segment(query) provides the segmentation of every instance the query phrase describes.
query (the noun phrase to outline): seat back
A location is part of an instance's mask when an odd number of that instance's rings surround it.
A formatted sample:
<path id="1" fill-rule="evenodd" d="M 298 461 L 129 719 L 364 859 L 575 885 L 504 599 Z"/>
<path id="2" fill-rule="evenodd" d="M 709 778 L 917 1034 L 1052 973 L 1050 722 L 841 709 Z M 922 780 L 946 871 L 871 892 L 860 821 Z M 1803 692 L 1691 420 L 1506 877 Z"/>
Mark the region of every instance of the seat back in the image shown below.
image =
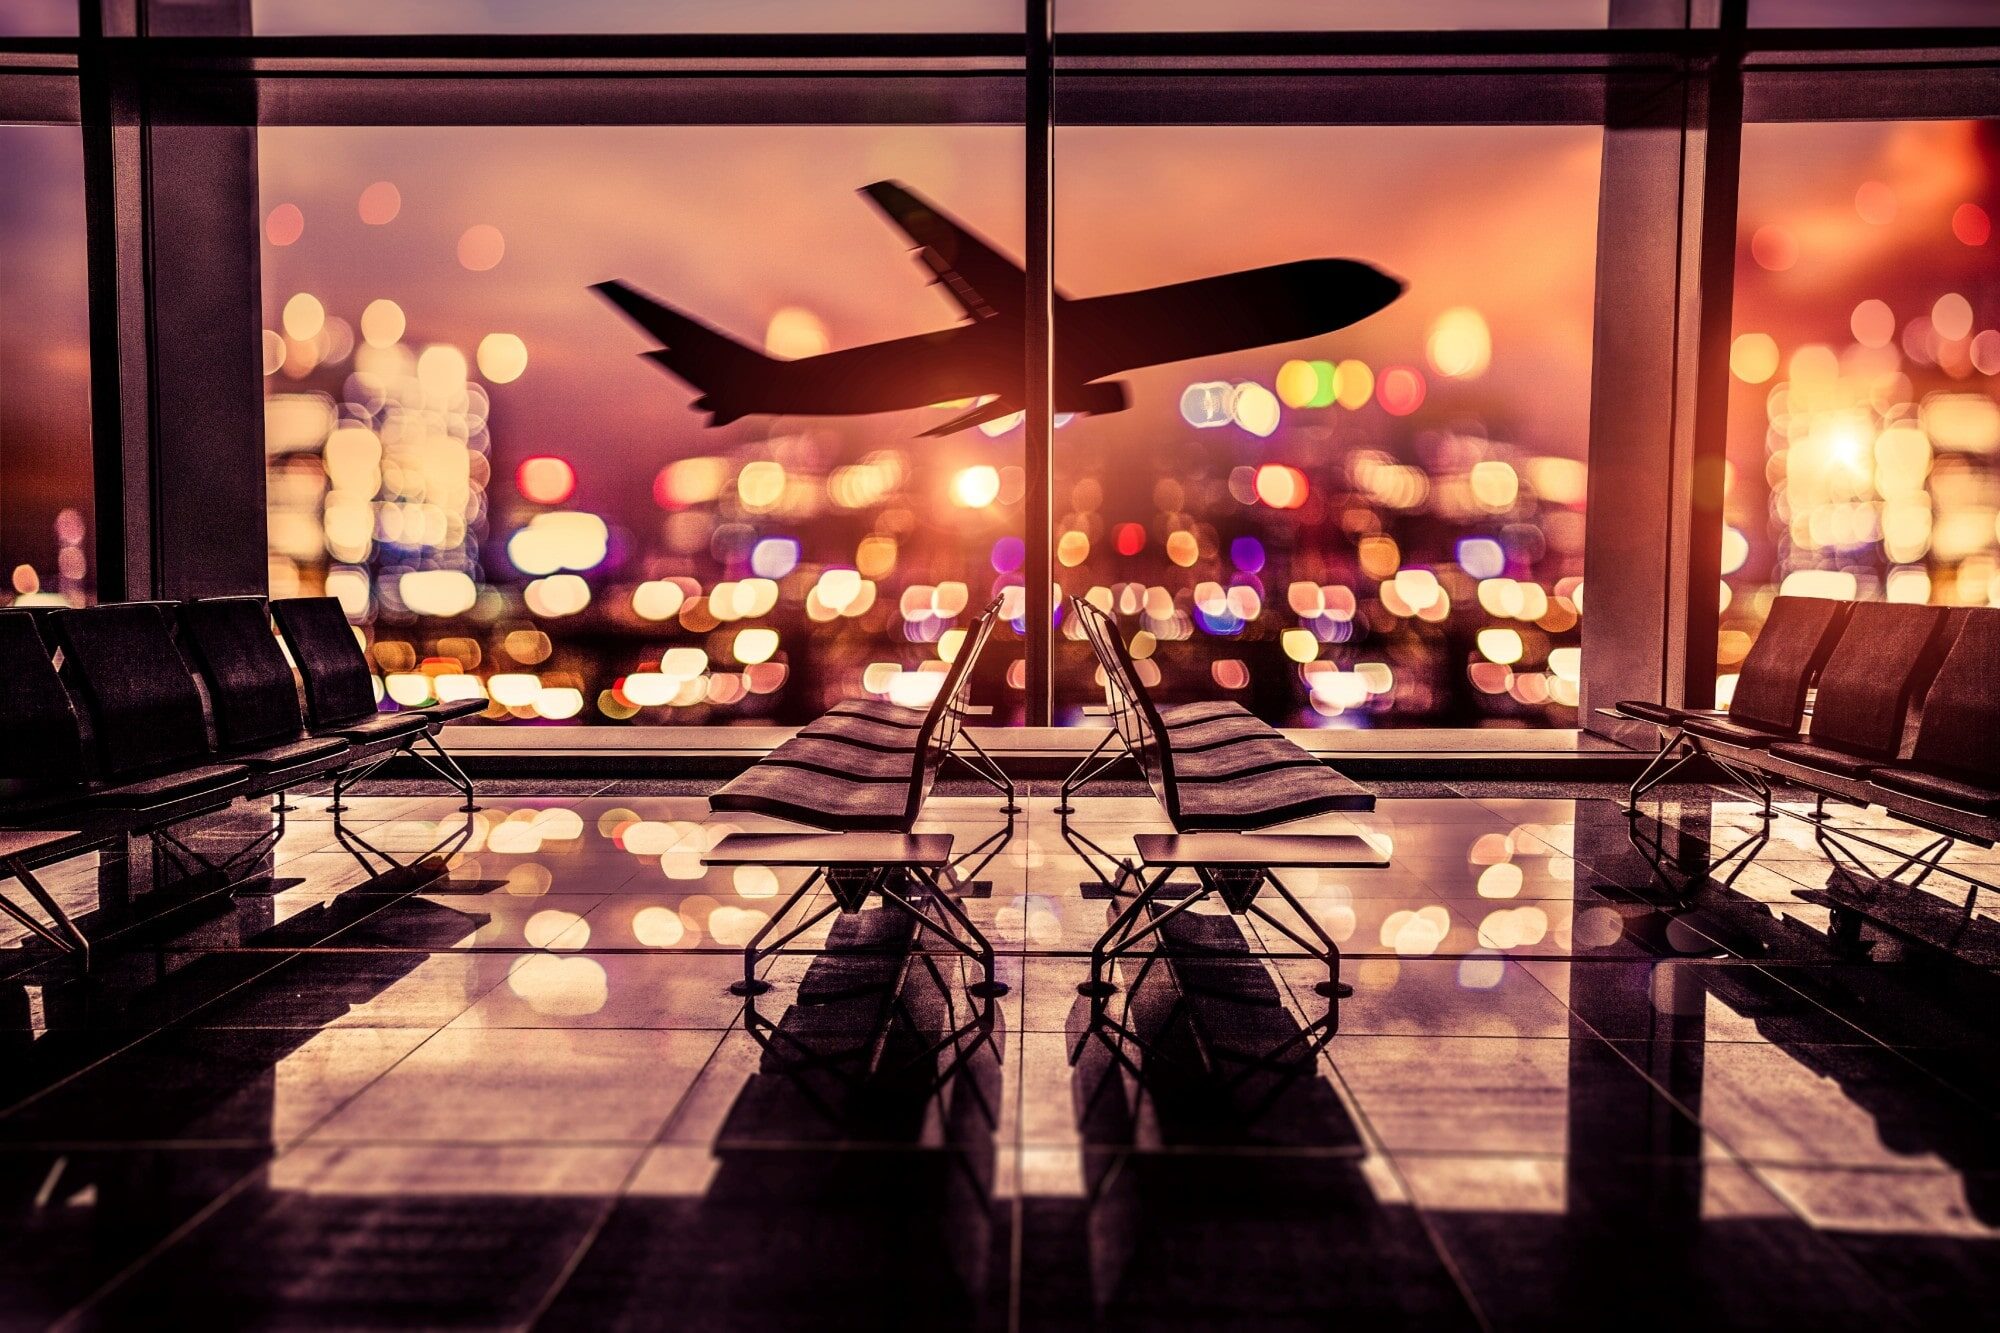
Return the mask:
<path id="1" fill-rule="evenodd" d="M 1115 730 L 1139 766 L 1150 788 L 1165 808 L 1171 823 L 1179 829 L 1181 820 L 1180 801 L 1168 731 L 1141 680 L 1117 627 L 1106 613 L 1082 598 L 1071 596 L 1070 606 L 1092 647 L 1106 680 L 1107 703 Z"/>
<path id="2" fill-rule="evenodd" d="M 171 634 L 169 620 L 159 603 L 130 603 L 62 611 L 54 617 L 57 640 L 64 657 L 63 669 L 86 706 L 102 776 L 117 779 L 208 761 L 210 753 L 201 693 Z"/>
<path id="3" fill-rule="evenodd" d="M 312 729 L 318 731 L 356 722 L 378 711 L 372 672 L 338 599 L 329 597 L 276 599 L 269 604 L 271 613 L 290 648 L 304 686 L 307 713 Z"/>
<path id="4" fill-rule="evenodd" d="M 296 677 L 273 633 L 262 597 L 235 596 L 188 601 L 176 609 L 182 644 L 207 686 L 218 743 L 225 750 L 247 749 L 293 741 L 301 735 L 303 720 Z"/>
<path id="5" fill-rule="evenodd" d="M 1948 620 L 1946 608 L 1902 603 L 1865 602 L 1854 604 L 1836 647 L 1819 675 L 1810 738 L 1812 743 L 1861 757 L 1894 760 L 1902 746 L 1911 704 L 1921 681 L 1932 675 L 1938 645 Z"/>
<path id="6" fill-rule="evenodd" d="M 1763 628 L 1743 662 L 1728 712 L 1732 721 L 1766 730 L 1797 733 L 1802 723 L 1806 695 L 1839 639 L 1851 603 L 1816 597 L 1779 596 L 1774 601 Z"/>
<path id="7" fill-rule="evenodd" d="M 904 829 L 914 826 L 943 763 L 953 749 L 966 714 L 973 671 L 979 656 L 999 621 L 1001 600 L 996 596 L 968 632 L 918 730 L 913 760 L 912 780 L 906 805 Z"/>
<path id="8" fill-rule="evenodd" d="M 1915 768 L 1988 787 L 2000 786 L 2000 609 L 1978 608 L 1966 611 L 1956 637 L 1926 695 L 1911 762 Z"/>
<path id="9" fill-rule="evenodd" d="M 20 799 L 76 786 L 85 780 L 84 748 L 78 717 L 34 617 L 24 610 L 0 610 L 0 738 L 0 800 Z"/>

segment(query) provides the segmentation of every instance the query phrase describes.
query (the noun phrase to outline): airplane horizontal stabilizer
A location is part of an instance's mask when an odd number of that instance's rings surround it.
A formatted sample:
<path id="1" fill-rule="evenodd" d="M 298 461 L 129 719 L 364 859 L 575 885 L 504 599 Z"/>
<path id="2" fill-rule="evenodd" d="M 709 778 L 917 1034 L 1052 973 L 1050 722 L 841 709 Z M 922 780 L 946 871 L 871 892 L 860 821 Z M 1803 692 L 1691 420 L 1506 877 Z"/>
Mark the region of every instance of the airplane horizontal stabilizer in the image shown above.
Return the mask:
<path id="1" fill-rule="evenodd" d="M 1022 411 L 1021 404 L 997 399 L 978 406 L 937 426 L 920 432 L 920 438 L 940 438 Z"/>
<path id="2" fill-rule="evenodd" d="M 644 354 L 695 387 L 706 391 L 720 402 L 734 399 L 753 389 L 755 379 L 780 363 L 736 339 L 662 303 L 621 281 L 595 284 L 592 289 L 663 344 L 662 349 Z"/>
<path id="3" fill-rule="evenodd" d="M 942 284 L 965 313 L 975 320 L 989 319 L 1023 305 L 1026 287 L 1024 271 L 978 236 L 896 181 L 882 181 L 863 187 L 862 191 L 909 239 L 936 282 Z"/>

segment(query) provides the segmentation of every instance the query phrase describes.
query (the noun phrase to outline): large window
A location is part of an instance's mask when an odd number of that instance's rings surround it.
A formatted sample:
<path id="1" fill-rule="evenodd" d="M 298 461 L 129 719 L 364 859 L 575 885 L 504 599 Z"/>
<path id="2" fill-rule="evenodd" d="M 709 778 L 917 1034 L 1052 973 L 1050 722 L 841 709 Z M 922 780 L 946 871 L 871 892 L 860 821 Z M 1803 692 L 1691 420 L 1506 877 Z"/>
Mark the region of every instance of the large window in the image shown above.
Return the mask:
<path id="1" fill-rule="evenodd" d="M 1719 683 L 1725 692 L 1778 592 L 1958 605 L 2000 604 L 2000 287 L 1996 287 L 1995 219 L 2000 217 L 2000 121 L 1751 125 L 1745 130 L 1734 328 Z"/>
<path id="2" fill-rule="evenodd" d="M 989 599 L 1020 584 L 1023 468 L 1018 416 L 936 439 L 921 436 L 971 403 L 845 416 L 755 411 L 781 372 L 764 364 L 951 328 L 964 314 L 911 253 L 911 241 L 858 188 L 892 179 L 1017 254 L 1023 218 L 1020 129 L 977 126 L 427 128 L 265 127 L 260 138 L 272 591 L 335 593 L 369 637 L 388 695 L 401 702 L 483 688 L 492 720 L 708 723 L 807 721 L 844 697 L 926 698 L 962 632 Z M 647 357 L 663 340 L 629 322 L 591 287 L 616 278 L 744 343 L 741 399 L 668 353 L 674 374 Z M 996 640 L 985 668 L 1005 677 L 1009 645 Z"/>
<path id="3" fill-rule="evenodd" d="M 1067 422 L 1055 450 L 1056 566 L 1066 592 L 1089 596 L 1120 619 L 1162 701 L 1233 697 L 1279 726 L 1575 725 L 1578 681 L 1577 585 L 1581 579 L 1601 130 L 1593 127 L 1138 127 L 1063 128 L 1056 142 L 1056 276 L 1066 295 L 1084 297 L 1320 258 L 1359 259 L 1407 284 L 1401 297 L 1351 326 L 1308 339 L 1138 369 L 1123 376 L 1129 409 Z M 1059 706 L 1071 715 L 1090 698 L 1088 646 L 1063 644 Z M 1197 288 L 1180 314 L 1192 345 L 1222 311 L 1200 307 Z M 1313 277 L 1299 275 L 1299 307 L 1338 307 L 1344 290 L 1307 291 Z"/>
<path id="4" fill-rule="evenodd" d="M 88 325 L 82 137 L 76 126 L 0 124 L 0 267 L 0 571 L 0 604 L 84 604 L 95 587 Z"/>

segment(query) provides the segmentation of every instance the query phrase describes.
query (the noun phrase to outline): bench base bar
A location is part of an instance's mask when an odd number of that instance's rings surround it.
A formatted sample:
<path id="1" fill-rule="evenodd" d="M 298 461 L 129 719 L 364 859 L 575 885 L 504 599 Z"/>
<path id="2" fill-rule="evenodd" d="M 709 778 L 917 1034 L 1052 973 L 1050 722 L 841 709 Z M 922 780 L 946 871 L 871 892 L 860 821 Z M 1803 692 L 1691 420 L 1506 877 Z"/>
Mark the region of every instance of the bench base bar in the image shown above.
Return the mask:
<path id="1" fill-rule="evenodd" d="M 1171 920 L 1212 896 L 1221 897 L 1232 913 L 1255 916 L 1301 947 L 1303 955 L 1325 963 L 1328 977 L 1314 985 L 1315 992 L 1332 999 L 1352 995 L 1352 987 L 1340 980 L 1340 948 L 1268 866 L 1177 864 L 1145 868 L 1154 872 L 1149 880 L 1139 871 L 1126 871 L 1141 884 L 1131 903 L 1121 910 L 1092 947 L 1090 978 L 1077 986 L 1078 993 L 1101 1002 L 1119 989 L 1105 974 L 1113 961 L 1131 952 L 1148 937 L 1158 934 Z M 1182 869 L 1194 869 L 1202 887 L 1146 920 L 1148 912 L 1172 877 Z M 1310 940 L 1262 908 L 1255 900 L 1267 884 L 1295 914 L 1316 939 Z"/>

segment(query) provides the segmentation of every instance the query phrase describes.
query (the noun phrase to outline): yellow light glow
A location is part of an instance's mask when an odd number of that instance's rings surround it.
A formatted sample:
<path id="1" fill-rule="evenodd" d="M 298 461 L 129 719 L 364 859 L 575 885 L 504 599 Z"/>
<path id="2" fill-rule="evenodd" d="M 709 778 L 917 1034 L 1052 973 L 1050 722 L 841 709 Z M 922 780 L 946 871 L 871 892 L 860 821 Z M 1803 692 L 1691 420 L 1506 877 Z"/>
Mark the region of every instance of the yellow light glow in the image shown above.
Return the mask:
<path id="1" fill-rule="evenodd" d="M 283 309 L 282 322 L 285 334 L 295 342 L 308 342 L 317 337 L 325 326 L 326 312 L 318 297 L 301 291 L 290 298 Z"/>
<path id="2" fill-rule="evenodd" d="M 1769 334 L 1753 332 L 1740 335 L 1732 342 L 1730 359 L 1731 371 L 1743 382 L 1756 384 L 1768 381 L 1777 370 L 1780 358 L 1776 342 Z"/>
<path id="3" fill-rule="evenodd" d="M 1426 346 L 1427 357 L 1435 370 L 1448 377 L 1464 379 L 1478 378 L 1490 365 L 1492 348 L 1490 331 L 1483 316 L 1472 307 L 1454 307 L 1441 313 L 1432 324 Z"/>
<path id="4" fill-rule="evenodd" d="M 951 491 L 953 502 L 963 508 L 983 508 L 993 503 L 999 494 L 1000 481 L 997 469 L 986 464 L 961 469 L 952 480 Z"/>
<path id="5" fill-rule="evenodd" d="M 524 341 L 516 334 L 499 332 L 486 335 L 479 344 L 476 355 L 480 373 L 490 382 L 496 384 L 512 383 L 521 376 L 528 364 L 528 353 Z"/>

